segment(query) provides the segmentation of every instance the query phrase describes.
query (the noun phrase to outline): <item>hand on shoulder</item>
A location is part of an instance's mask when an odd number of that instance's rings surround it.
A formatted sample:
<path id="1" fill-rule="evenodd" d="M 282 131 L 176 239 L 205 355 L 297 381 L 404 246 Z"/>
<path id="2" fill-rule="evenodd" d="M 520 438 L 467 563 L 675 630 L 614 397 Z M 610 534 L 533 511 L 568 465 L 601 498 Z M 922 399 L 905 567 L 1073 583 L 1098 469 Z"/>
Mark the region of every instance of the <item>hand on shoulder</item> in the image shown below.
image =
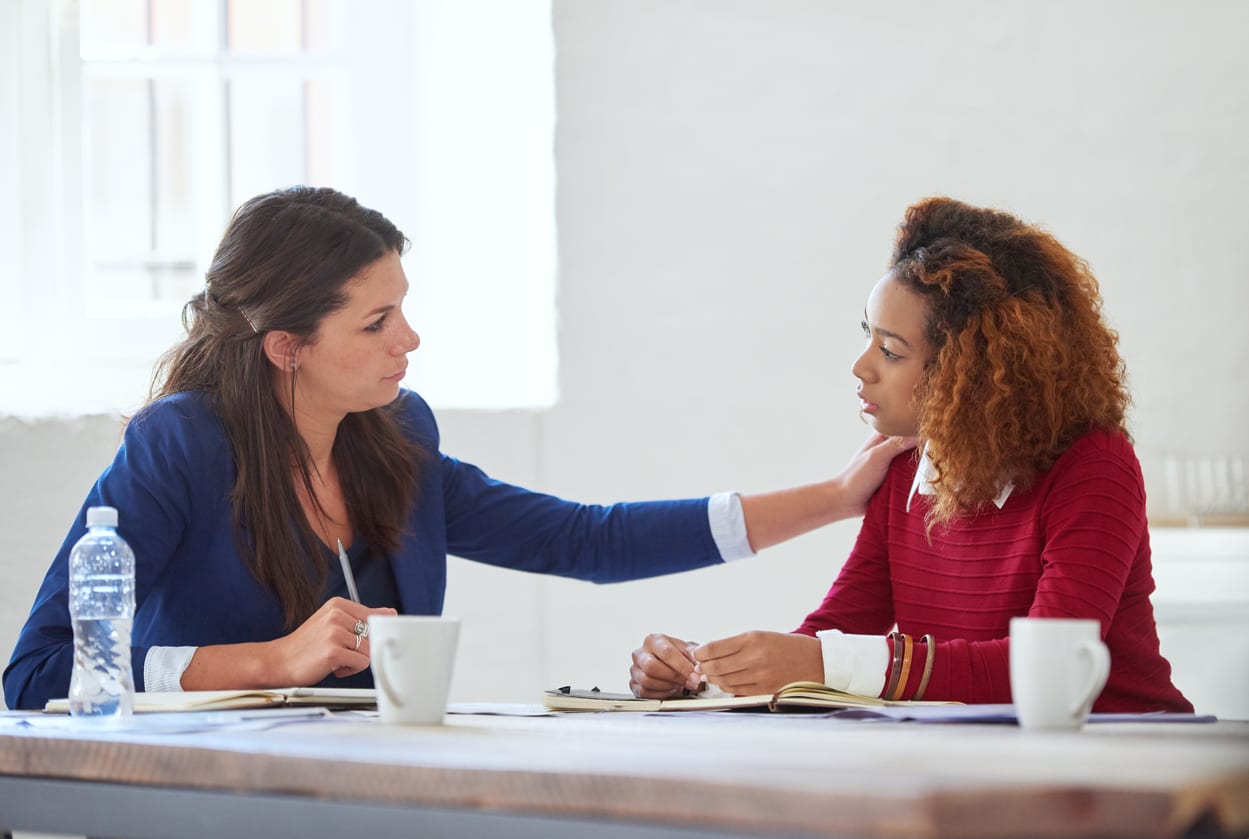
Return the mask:
<path id="1" fill-rule="evenodd" d="M 891 463 L 898 455 L 915 449 L 918 443 L 918 437 L 890 437 L 873 431 L 835 480 L 840 483 L 847 516 L 862 515 L 870 499 L 883 481 Z"/>

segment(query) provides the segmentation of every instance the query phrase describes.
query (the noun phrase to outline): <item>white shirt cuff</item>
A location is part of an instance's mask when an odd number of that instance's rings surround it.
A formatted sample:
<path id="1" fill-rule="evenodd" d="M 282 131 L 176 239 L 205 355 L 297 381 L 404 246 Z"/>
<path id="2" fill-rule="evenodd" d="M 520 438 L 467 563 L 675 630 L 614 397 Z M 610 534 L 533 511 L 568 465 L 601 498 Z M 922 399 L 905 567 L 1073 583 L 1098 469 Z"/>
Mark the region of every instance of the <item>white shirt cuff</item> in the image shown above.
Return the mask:
<path id="1" fill-rule="evenodd" d="M 181 677 L 198 648 L 194 646 L 172 647 L 153 646 L 149 649 L 144 662 L 144 684 L 146 692 L 182 692 Z"/>
<path id="2" fill-rule="evenodd" d="M 725 492 L 711 496 L 708 503 L 708 514 L 711 533 L 722 558 L 725 562 L 752 557 L 756 555 L 749 542 L 739 493 L 733 492 Z"/>
<path id="3" fill-rule="evenodd" d="M 885 672 L 890 660 L 888 641 L 883 636 L 847 635 L 835 629 L 816 632 L 821 644 L 824 667 L 824 682 L 830 687 L 865 696 L 879 697 L 885 686 Z"/>

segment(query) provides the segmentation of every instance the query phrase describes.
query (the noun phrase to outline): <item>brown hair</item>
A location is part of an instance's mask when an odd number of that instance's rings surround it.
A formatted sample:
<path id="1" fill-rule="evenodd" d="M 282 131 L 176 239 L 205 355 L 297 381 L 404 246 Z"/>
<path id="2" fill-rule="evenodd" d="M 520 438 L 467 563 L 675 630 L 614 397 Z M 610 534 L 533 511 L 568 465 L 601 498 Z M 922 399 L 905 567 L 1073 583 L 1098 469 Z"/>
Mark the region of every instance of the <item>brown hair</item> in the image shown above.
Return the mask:
<path id="1" fill-rule="evenodd" d="M 294 470 L 309 498 L 316 499 L 311 480 L 310 454 L 291 417 L 279 400 L 261 342 L 268 330 L 290 331 L 305 343 L 313 340 L 322 318 L 346 304 L 345 285 L 366 267 L 390 252 L 402 253 L 408 240 L 381 214 L 332 189 L 297 187 L 254 197 L 238 208 L 226 230 L 206 276 L 206 287 L 183 307 L 183 322 L 188 336 L 159 360 L 148 402 L 179 392 L 198 391 L 207 394 L 231 444 L 238 473 L 232 495 L 236 542 L 254 577 L 280 599 L 288 628 L 293 628 L 318 608 L 326 573 L 324 550 L 303 512 L 296 493 Z M 424 451 L 406 437 L 391 406 L 347 415 L 339 427 L 332 454 L 350 516 L 368 545 L 387 552 L 396 549 L 416 492 Z M 294 409 L 294 377 L 289 397 Z"/>
<path id="2" fill-rule="evenodd" d="M 944 523 L 995 498 L 1008 481 L 1023 489 L 1050 467 L 1075 439 L 1095 427 L 1126 432 L 1125 415 L 1129 400 L 1117 334 L 1103 322 L 1099 287 L 1087 264 L 1047 233 L 1004 212 L 975 207 L 940 196 L 910 206 L 899 229 L 891 262 L 894 278 L 923 297 L 929 308 L 927 337 L 935 352 L 918 385 L 919 429 L 937 473 L 929 523 Z"/>

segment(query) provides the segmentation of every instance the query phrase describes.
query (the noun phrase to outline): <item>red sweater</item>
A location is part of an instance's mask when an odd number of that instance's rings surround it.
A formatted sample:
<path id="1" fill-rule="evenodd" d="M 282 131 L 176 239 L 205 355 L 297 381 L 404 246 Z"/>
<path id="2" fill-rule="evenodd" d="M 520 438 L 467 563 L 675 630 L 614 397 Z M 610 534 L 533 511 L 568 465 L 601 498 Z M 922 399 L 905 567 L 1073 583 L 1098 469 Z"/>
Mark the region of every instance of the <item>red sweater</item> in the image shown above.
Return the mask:
<path id="1" fill-rule="evenodd" d="M 1161 655 L 1150 595 L 1154 591 L 1142 475 L 1135 453 L 1123 434 L 1094 431 L 1077 440 L 1027 491 L 1015 489 L 1000 510 L 992 504 L 947 526 L 934 525 L 929 543 L 923 521 L 931 497 L 916 494 L 907 513 L 907 499 L 918 465 L 912 453 L 896 457 L 880 489 L 869 503 L 856 545 L 822 604 L 796 630 L 809 636 L 828 628 L 854 634 L 884 634 L 894 627 L 916 639 L 913 662 L 904 698 L 910 698 L 918 687 L 927 650 L 918 640 L 930 632 L 936 639 L 934 666 L 924 699 L 990 703 L 1010 702 L 1008 639 L 1011 616 L 1098 618 L 1112 662 L 1108 683 L 1093 707 L 1098 712 L 1192 711 L 1192 706 L 1172 683 L 1169 662 Z"/>

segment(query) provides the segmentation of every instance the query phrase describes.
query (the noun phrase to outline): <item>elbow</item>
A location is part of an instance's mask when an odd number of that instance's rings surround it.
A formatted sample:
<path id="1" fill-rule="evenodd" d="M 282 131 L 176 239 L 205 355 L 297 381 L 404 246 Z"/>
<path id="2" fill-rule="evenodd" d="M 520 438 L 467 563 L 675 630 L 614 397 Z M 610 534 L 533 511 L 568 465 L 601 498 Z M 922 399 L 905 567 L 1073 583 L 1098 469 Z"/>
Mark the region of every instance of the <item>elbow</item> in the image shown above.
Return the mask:
<path id="1" fill-rule="evenodd" d="M 10 670 L 6 670 L 3 680 L 3 689 L 5 706 L 11 710 L 39 710 L 42 706 L 31 706 L 31 700 L 26 696 L 25 683 Z"/>
<path id="2" fill-rule="evenodd" d="M 41 711 L 50 699 L 68 696 L 68 678 L 59 680 L 46 674 L 41 675 L 42 667 L 21 666 L 15 662 L 4 673 L 3 680 L 4 700 L 7 707 L 12 710 Z M 64 680 L 64 686 L 58 691 L 58 685 Z"/>

